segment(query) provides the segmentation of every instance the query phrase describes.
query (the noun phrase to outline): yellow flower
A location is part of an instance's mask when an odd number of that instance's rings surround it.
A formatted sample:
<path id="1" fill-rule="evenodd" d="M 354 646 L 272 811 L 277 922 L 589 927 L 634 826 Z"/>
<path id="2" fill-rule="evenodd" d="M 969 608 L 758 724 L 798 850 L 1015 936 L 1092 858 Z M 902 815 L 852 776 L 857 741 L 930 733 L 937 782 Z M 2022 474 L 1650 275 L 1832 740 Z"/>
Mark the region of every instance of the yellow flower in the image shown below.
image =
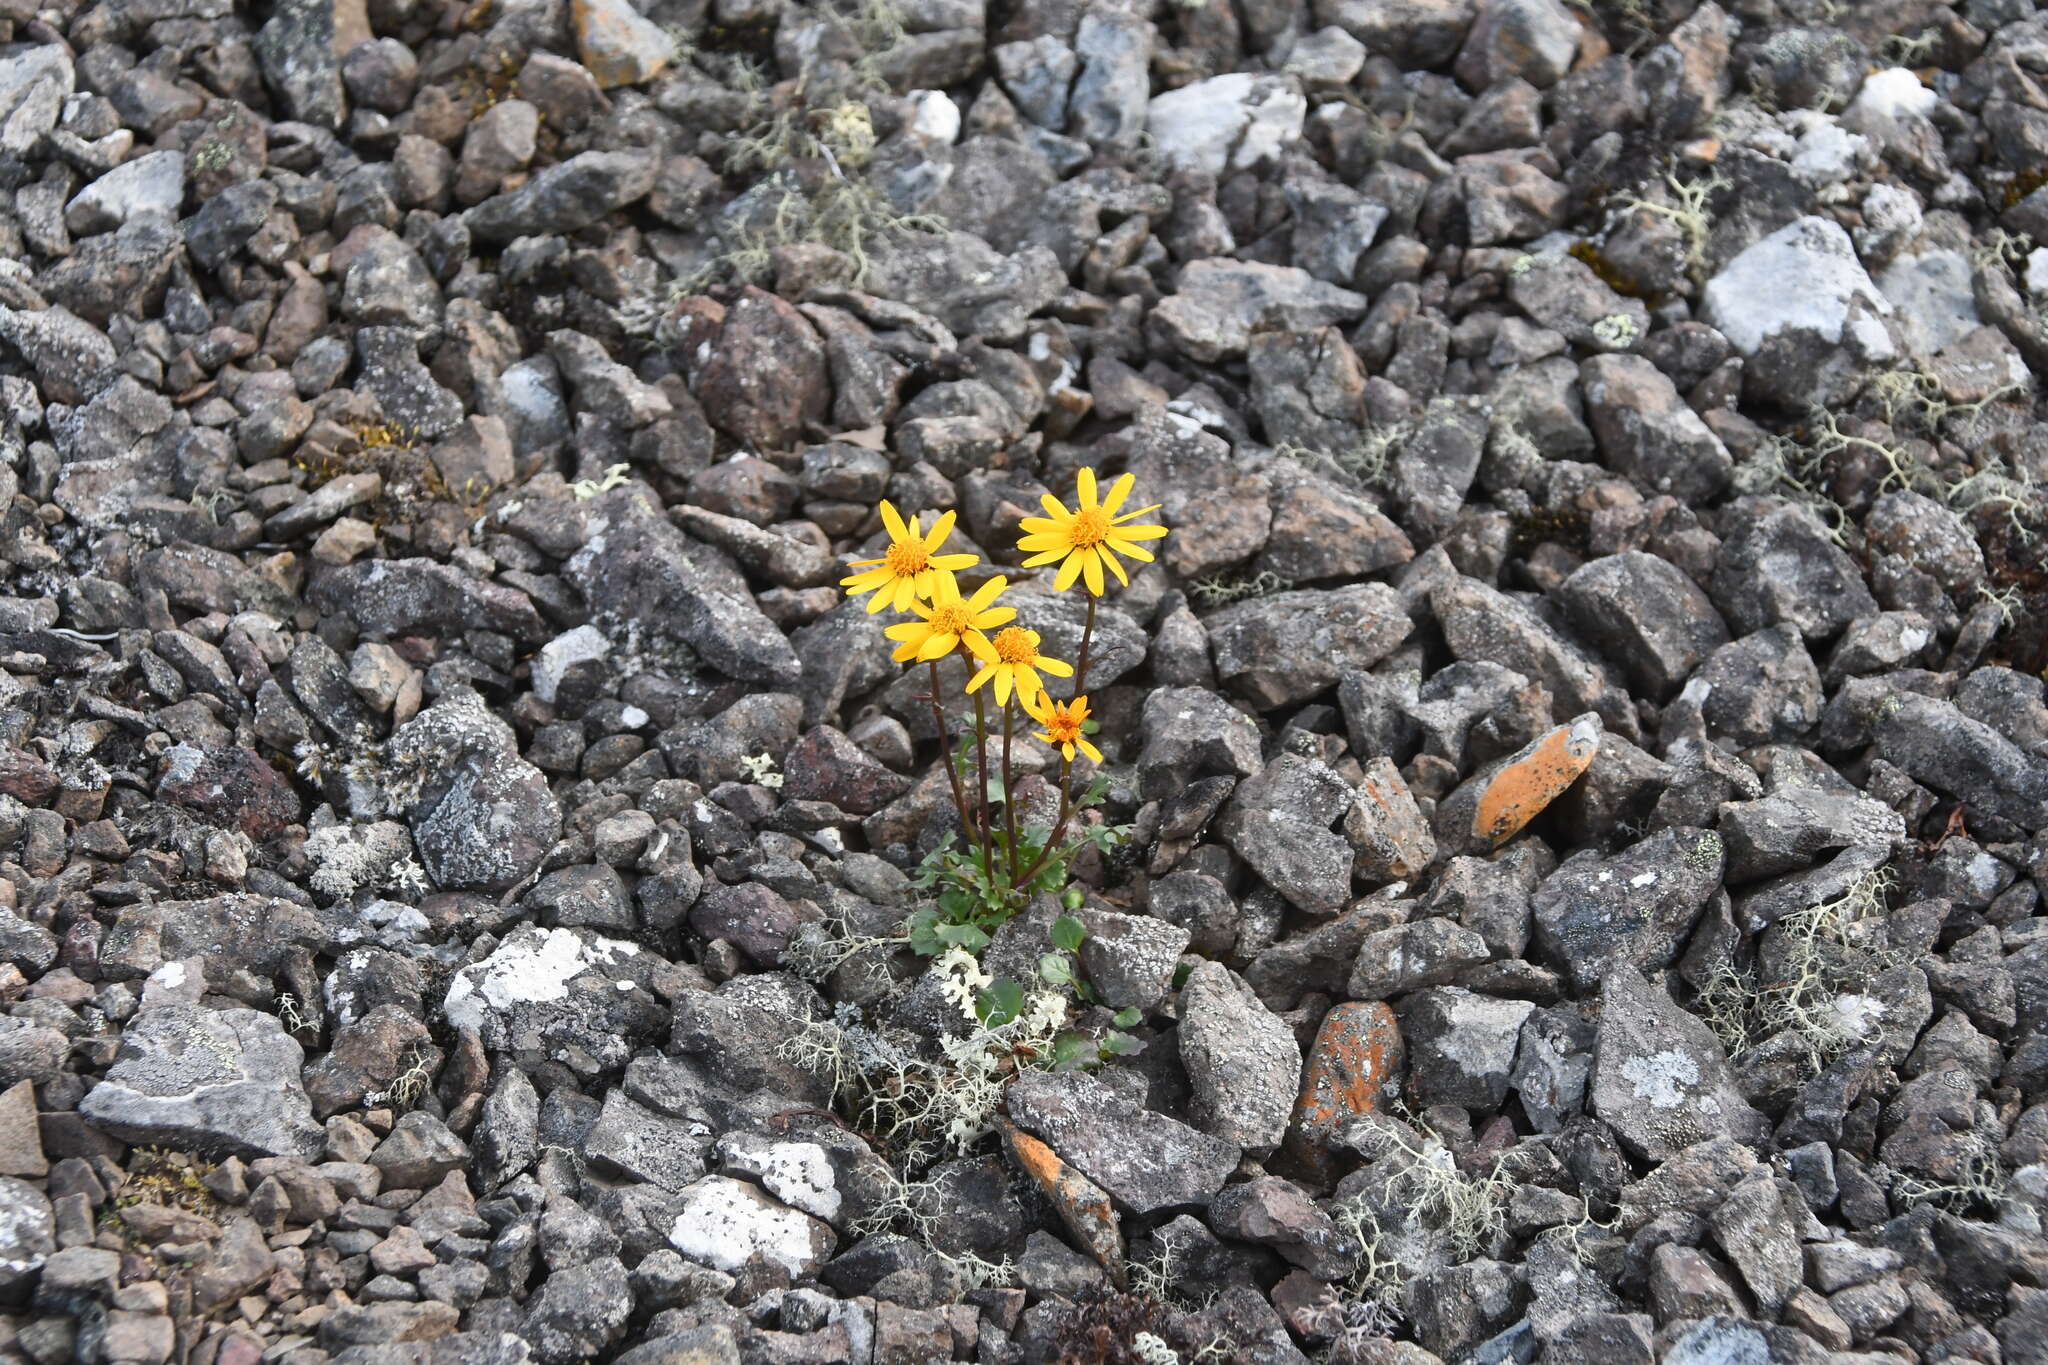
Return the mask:
<path id="1" fill-rule="evenodd" d="M 1027 698 L 1023 704 L 1027 714 L 1047 728 L 1037 734 L 1037 738 L 1060 749 L 1064 757 L 1071 762 L 1077 749 L 1091 761 L 1101 764 L 1102 756 L 1098 749 L 1084 737 L 1083 727 L 1090 714 L 1086 696 L 1077 696 L 1072 701 L 1063 703 L 1053 700 L 1048 693 L 1041 692 L 1034 698 Z"/>
<path id="2" fill-rule="evenodd" d="M 952 652 L 964 639 L 972 649 L 974 642 L 988 643 L 983 632 L 1006 624 L 1017 616 L 1014 608 L 992 605 L 1007 586 L 1007 579 L 998 575 L 965 600 L 949 574 L 938 581 L 929 603 L 914 602 L 910 610 L 923 619 L 890 626 L 884 632 L 887 637 L 900 642 L 892 657 L 898 662 L 937 660 Z"/>
<path id="3" fill-rule="evenodd" d="M 957 514 L 949 511 L 938 517 L 929 534 L 920 534 L 917 515 L 906 525 L 889 501 L 882 501 L 880 511 L 891 542 L 882 558 L 851 562 L 851 567 L 868 570 L 840 580 L 851 596 L 874 591 L 866 609 L 873 614 L 888 605 L 905 612 L 916 600 L 931 598 L 939 581 L 952 586 L 954 571 L 976 564 L 978 556 L 967 554 L 938 555 L 937 550 L 951 532 Z"/>
<path id="4" fill-rule="evenodd" d="M 1077 477 L 1079 508 L 1071 511 L 1048 494 L 1041 498 L 1049 517 L 1023 519 L 1019 548 L 1032 554 L 1023 564 L 1031 568 L 1063 560 L 1054 587 L 1063 591 L 1080 575 L 1093 596 L 1104 594 L 1104 564 L 1124 586 L 1130 582 L 1117 555 L 1149 563 L 1155 557 L 1135 542 L 1165 537 L 1167 530 L 1164 526 L 1124 524 L 1157 509 L 1157 504 L 1119 515 L 1118 511 L 1136 481 L 1128 472 L 1116 480 L 1105 499 L 1098 504 L 1095 470 L 1083 467 Z"/>
<path id="5" fill-rule="evenodd" d="M 1028 699 L 1044 690 L 1037 669 L 1061 677 L 1072 677 L 1072 665 L 1038 653 L 1040 633 L 1012 625 L 1000 631 L 991 640 L 967 636 L 968 649 L 982 662 L 982 667 L 969 682 L 966 690 L 971 693 L 993 677 L 997 704 L 1008 705 L 1013 688 L 1020 698 Z"/>

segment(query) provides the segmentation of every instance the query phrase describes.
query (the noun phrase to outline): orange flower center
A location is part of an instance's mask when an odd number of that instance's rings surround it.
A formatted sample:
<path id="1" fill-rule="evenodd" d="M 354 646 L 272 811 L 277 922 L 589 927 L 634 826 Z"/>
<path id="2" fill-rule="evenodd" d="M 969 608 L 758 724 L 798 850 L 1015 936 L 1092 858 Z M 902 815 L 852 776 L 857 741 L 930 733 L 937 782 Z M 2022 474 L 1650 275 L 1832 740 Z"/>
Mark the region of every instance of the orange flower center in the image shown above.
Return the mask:
<path id="1" fill-rule="evenodd" d="M 935 607 L 928 619 L 928 624 L 933 634 L 959 636 L 971 625 L 972 612 L 965 603 L 952 603 Z"/>
<path id="2" fill-rule="evenodd" d="M 997 633 L 992 642 L 1000 663 L 1016 665 L 1033 663 L 1037 657 L 1037 645 L 1031 631 L 1018 627 L 1008 627 Z"/>
<path id="3" fill-rule="evenodd" d="M 1067 708 L 1056 705 L 1050 709 L 1045 729 L 1054 744 L 1074 743 L 1082 736 L 1082 720 Z"/>
<path id="4" fill-rule="evenodd" d="M 908 577 L 925 572 L 929 567 L 929 557 L 922 543 L 914 540 L 903 542 L 892 542 L 883 558 L 884 566 L 895 576 Z"/>
<path id="5" fill-rule="evenodd" d="M 1097 546 L 1107 538 L 1112 524 L 1109 514 L 1100 507 L 1082 509 L 1074 515 L 1069 530 L 1070 541 L 1075 547 L 1083 549 Z"/>

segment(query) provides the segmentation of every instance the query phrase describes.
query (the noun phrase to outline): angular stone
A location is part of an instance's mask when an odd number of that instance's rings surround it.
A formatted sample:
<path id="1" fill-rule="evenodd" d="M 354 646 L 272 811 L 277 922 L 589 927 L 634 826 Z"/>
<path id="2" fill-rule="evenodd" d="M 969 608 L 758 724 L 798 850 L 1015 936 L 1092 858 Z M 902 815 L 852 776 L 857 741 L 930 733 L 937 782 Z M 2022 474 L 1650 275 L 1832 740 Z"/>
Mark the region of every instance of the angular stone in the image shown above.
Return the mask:
<path id="1" fill-rule="evenodd" d="M 1625 1145 L 1642 1157 L 1657 1162 L 1690 1145 L 1719 1135 L 1750 1143 L 1760 1142 L 1768 1129 L 1768 1121 L 1745 1101 L 1718 1041 L 1704 1021 L 1680 1008 L 1662 988 L 1647 982 L 1636 967 L 1623 965 L 1610 972 L 1601 983 L 1601 1009 L 1593 1072 L 1588 1095 L 1591 1111 L 1612 1128 Z"/>
<path id="2" fill-rule="evenodd" d="M 1118 1204 L 1141 1216 L 1203 1203 L 1220 1188 L 1239 1162 L 1238 1147 L 1194 1130 L 1165 1115 L 1140 1107 L 1096 1078 L 1085 1073 L 1029 1071 L 1020 1074 L 1006 1092 L 1006 1105 L 1016 1126 L 1044 1140 L 1058 1156 L 1112 1196 Z"/>
<path id="3" fill-rule="evenodd" d="M 1351 802 L 1351 790 L 1335 772 L 1318 761 L 1283 752 L 1257 774 L 1239 783 L 1217 826 L 1217 833 L 1271 886 L 1298 907 L 1315 915 L 1334 914 L 1350 896 L 1352 858 L 1349 842 L 1330 828 Z"/>
<path id="4" fill-rule="evenodd" d="M 1410 1094 L 1418 1105 L 1453 1104 L 1485 1110 L 1498 1109 L 1508 1093 L 1521 1025 L 1535 1007 L 1529 1001 L 1498 999 L 1453 986 L 1419 991 L 1402 1002 L 1399 1012 L 1401 1033 L 1408 1053 Z"/>
<path id="5" fill-rule="evenodd" d="M 1181 1022 L 1177 1031 L 1181 1058 L 1194 1092 L 1192 1115 L 1197 1125 L 1214 1137 L 1254 1151 L 1276 1148 L 1285 1134 L 1291 1110 L 1300 1088 L 1302 1061 L 1299 1045 L 1287 1023 L 1269 1011 L 1245 983 L 1221 963 L 1202 961 L 1191 972 L 1180 996 Z"/>
<path id="6" fill-rule="evenodd" d="M 1573 573 L 1558 589 L 1558 598 L 1573 626 L 1639 685 L 1660 701 L 1677 691 L 1703 658 L 1728 640 L 1727 628 L 1706 592 L 1669 561 L 1647 553 L 1631 551 L 1592 560 Z"/>
<path id="7" fill-rule="evenodd" d="M 829 1225 L 772 1199 L 751 1183 L 711 1174 L 680 1191 L 682 1208 L 669 1231 L 670 1244 L 686 1257 L 719 1270 L 736 1273 L 757 1256 L 797 1277 L 811 1276 L 832 1254 L 838 1240 Z"/>
<path id="8" fill-rule="evenodd" d="M 1382 1093 L 1404 1070 L 1405 1052 L 1401 1032 L 1392 1009 L 1383 1002 L 1348 1002 L 1337 1005 L 1324 1017 L 1308 1056 L 1300 1092 L 1285 1141 L 1287 1151 L 1322 1176 L 1330 1175 L 1337 1160 L 1336 1138 L 1347 1126 L 1377 1111 Z"/>
<path id="9" fill-rule="evenodd" d="M 1412 624 L 1396 592 L 1385 584 L 1371 583 L 1333 589 L 1281 592 L 1233 605 L 1208 617 L 1205 623 L 1219 680 L 1265 710 L 1304 701 L 1333 686 L 1344 673 L 1367 669 L 1393 651 L 1411 632 Z"/>
<path id="10" fill-rule="evenodd" d="M 1537 939 L 1547 957 L 1567 967 L 1578 989 L 1587 990 L 1621 966 L 1655 970 L 1673 962 L 1704 907 L 1720 888 L 1725 849 L 1719 835 L 1705 830 L 1669 828 L 1610 857 L 1588 849 L 1575 854 L 1539 885 L 1533 903 Z"/>
<path id="11" fill-rule="evenodd" d="M 171 1004 L 139 1012 L 124 1029 L 115 1062 L 105 1078 L 79 1105 L 79 1113 L 95 1126 L 127 1142 L 241 1156 L 315 1156 L 326 1142 L 299 1078 L 304 1052 L 273 1016 L 251 1009 L 209 1010 L 195 1005 Z"/>

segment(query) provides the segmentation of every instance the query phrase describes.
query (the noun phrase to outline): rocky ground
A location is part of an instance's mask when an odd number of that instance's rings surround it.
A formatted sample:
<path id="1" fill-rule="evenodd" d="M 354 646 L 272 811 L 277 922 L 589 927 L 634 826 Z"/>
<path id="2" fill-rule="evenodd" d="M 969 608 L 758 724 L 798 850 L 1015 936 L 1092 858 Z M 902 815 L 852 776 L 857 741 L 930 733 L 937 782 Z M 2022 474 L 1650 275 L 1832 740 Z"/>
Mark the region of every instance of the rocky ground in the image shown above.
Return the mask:
<path id="1" fill-rule="evenodd" d="M 2048 1360 L 2048 437 L 2034 383 L 2048 356 L 2048 25 L 2024 0 L 1285 0 L 440 0 L 0 0 L 0 1363 L 828 1363 Z M 1087 468 L 1132 475 L 1171 532 L 1158 562 L 1103 602 L 1088 673 L 1105 785 L 1071 889 L 1035 900 L 975 956 L 914 951 L 920 863 L 958 827 L 924 686 L 836 579 L 883 542 L 875 503 L 942 511 L 1059 657 L 1073 659 L 1084 603 L 1018 562 L 1017 523 Z M 983 980 L 1032 982 L 1028 1016 L 993 1027 L 959 1007 Z M 1014 800 L 1042 821 L 1055 759 L 1025 740 Z"/>

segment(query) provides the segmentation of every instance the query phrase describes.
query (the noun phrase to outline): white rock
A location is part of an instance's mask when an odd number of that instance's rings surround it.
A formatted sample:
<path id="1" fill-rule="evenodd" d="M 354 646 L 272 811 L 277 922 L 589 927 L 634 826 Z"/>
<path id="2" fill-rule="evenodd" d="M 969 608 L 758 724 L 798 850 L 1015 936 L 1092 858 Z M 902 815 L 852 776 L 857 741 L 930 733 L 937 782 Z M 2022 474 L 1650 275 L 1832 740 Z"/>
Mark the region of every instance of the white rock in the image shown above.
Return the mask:
<path id="1" fill-rule="evenodd" d="M 1299 137 L 1307 111 L 1306 100 L 1290 79 L 1241 71 L 1199 81 L 1153 98 L 1148 106 L 1146 126 L 1162 156 L 1175 168 L 1221 175 L 1227 169 L 1250 169 L 1278 154 L 1283 145 Z"/>
<path id="2" fill-rule="evenodd" d="M 1945 248 L 1901 256 L 1879 276 L 1879 287 L 1898 312 L 1898 320 L 1909 352 L 1925 360 L 1982 325 L 1973 297 L 1973 267 L 1963 252 Z"/>
<path id="3" fill-rule="evenodd" d="M 828 1224 L 778 1202 L 750 1183 L 712 1174 L 680 1191 L 682 1208 L 669 1233 L 670 1244 L 686 1258 L 728 1273 L 741 1269 L 755 1255 L 780 1265 L 797 1279 L 813 1273 L 831 1255 L 837 1240 Z"/>
<path id="4" fill-rule="evenodd" d="M 1892 67 L 1874 73 L 1867 77 L 1844 115 L 1844 121 L 1852 127 L 1861 128 L 1877 122 L 1896 122 L 1904 118 L 1927 116 L 1939 101 L 1936 92 L 1926 87 L 1912 71 L 1904 68 Z"/>
<path id="5" fill-rule="evenodd" d="M 134 214 L 152 210 L 175 215 L 181 206 L 185 188 L 184 155 L 174 151 L 152 152 L 122 164 L 85 187 L 65 208 L 66 227 L 76 235 L 89 235 L 118 228 Z"/>
<path id="6" fill-rule="evenodd" d="M 569 669 L 577 663 L 604 659 L 610 652 L 610 641 L 594 626 L 585 624 L 562 634 L 543 647 L 534 658 L 531 668 L 531 680 L 534 693 L 540 701 L 552 705 L 556 699 L 560 684 Z"/>
<path id="7" fill-rule="evenodd" d="M 2037 296 L 2048 295 L 2048 247 L 2037 247 L 2027 255 L 2026 282 L 2029 292 Z"/>
<path id="8" fill-rule="evenodd" d="M 1704 296 L 1706 318 L 1745 356 L 1754 355 L 1768 339 L 1784 331 L 1805 330 L 1833 343 L 1842 340 L 1852 299 L 1860 298 L 1880 314 L 1889 315 L 1893 306 L 1866 274 L 1845 231 L 1832 220 L 1808 215 L 1746 248 L 1706 284 Z"/>
<path id="9" fill-rule="evenodd" d="M 52 43 L 16 48 L 0 57 L 0 152 L 20 156 L 32 151 L 55 125 L 66 97 L 72 93 L 76 77 L 69 53 L 61 43 Z"/>
<path id="10" fill-rule="evenodd" d="M 592 963 L 639 952 L 636 944 L 604 938 L 587 944 L 569 929 L 553 928 L 542 931 L 537 938 L 512 938 L 482 962 L 460 970 L 451 982 L 444 1004 L 444 1013 L 453 1027 L 481 1029 L 487 1010 L 504 1011 L 521 1002 L 546 1002 L 567 998 L 570 981 Z"/>
<path id="11" fill-rule="evenodd" d="M 957 140 L 962 127 L 962 117 L 958 105 L 943 92 L 934 90 L 913 91 L 910 97 L 914 112 L 908 124 L 912 132 L 933 142 L 950 145 Z"/>

